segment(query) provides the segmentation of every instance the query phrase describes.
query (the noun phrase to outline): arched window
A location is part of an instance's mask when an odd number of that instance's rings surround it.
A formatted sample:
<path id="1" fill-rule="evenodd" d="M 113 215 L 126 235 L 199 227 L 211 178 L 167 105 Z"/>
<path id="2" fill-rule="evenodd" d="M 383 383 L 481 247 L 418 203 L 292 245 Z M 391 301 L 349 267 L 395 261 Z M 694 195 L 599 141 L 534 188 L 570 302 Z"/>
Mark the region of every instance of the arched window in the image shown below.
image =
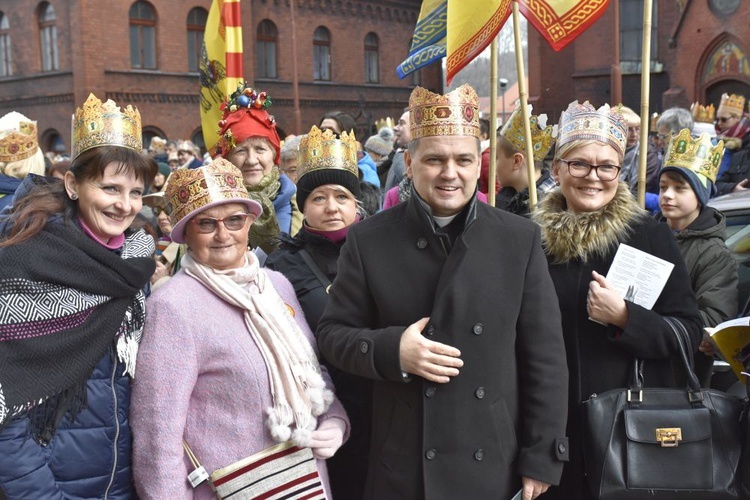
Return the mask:
<path id="1" fill-rule="evenodd" d="M 314 57 L 314 80 L 320 80 L 327 81 L 331 80 L 331 65 L 330 42 L 330 34 L 329 30 L 321 26 L 315 30 L 313 39 Z"/>
<path id="2" fill-rule="evenodd" d="M 271 21 L 266 19 L 259 24 L 257 29 L 256 44 L 256 49 L 257 63 L 256 68 L 257 76 L 261 78 L 276 78 L 277 74 L 276 53 L 277 49 L 278 31 L 275 24 Z"/>
<path id="3" fill-rule="evenodd" d="M 188 58 L 188 66 L 190 72 L 198 72 L 200 67 L 200 58 L 206 23 L 207 23 L 208 12 L 204 8 L 196 7 L 189 12 L 187 20 L 187 36 Z"/>
<path id="4" fill-rule="evenodd" d="M 156 34 L 156 16 L 154 10 L 147 2 L 141 1 L 137 1 L 131 6 L 129 14 L 130 42 L 130 55 L 132 68 L 148 69 L 156 69 L 156 46 L 155 42 Z"/>
<path id="5" fill-rule="evenodd" d="M 376 34 L 372 33 L 368 33 L 365 38 L 364 43 L 365 83 L 379 83 L 379 57 L 378 38 Z"/>
<path id="6" fill-rule="evenodd" d="M 11 43 L 9 26 L 9 22 L 7 16 L 0 12 L 0 77 L 5 77 L 13 75 L 12 74 Z"/>
<path id="7" fill-rule="evenodd" d="M 56 27 L 55 23 L 56 19 L 55 11 L 51 4 L 43 1 L 39 6 L 38 15 L 39 23 L 40 39 L 42 71 L 55 71 L 59 69 L 58 62 L 57 37 Z"/>
<path id="8" fill-rule="evenodd" d="M 191 134 L 191 142 L 197 147 L 198 147 L 203 154 L 207 151 L 206 148 L 202 128 L 199 128 Z"/>

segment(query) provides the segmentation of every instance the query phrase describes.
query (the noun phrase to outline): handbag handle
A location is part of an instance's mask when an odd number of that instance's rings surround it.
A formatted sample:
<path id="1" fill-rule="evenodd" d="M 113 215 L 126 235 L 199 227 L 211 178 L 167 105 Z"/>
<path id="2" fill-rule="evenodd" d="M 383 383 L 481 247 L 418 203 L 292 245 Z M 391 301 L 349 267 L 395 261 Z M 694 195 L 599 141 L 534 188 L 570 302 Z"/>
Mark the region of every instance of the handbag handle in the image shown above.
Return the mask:
<path id="1" fill-rule="evenodd" d="M 665 316 L 663 318 L 670 327 L 675 337 L 678 353 L 680 359 L 686 374 L 688 398 L 692 402 L 699 402 L 703 400 L 699 381 L 693 370 L 693 358 L 689 348 L 689 339 L 687 331 L 681 321 L 673 317 Z M 641 393 L 644 385 L 643 368 L 644 359 L 639 358 L 635 358 L 633 369 L 631 387 L 631 393 L 636 392 Z M 643 399 L 640 397 L 635 403 L 638 403 Z"/>

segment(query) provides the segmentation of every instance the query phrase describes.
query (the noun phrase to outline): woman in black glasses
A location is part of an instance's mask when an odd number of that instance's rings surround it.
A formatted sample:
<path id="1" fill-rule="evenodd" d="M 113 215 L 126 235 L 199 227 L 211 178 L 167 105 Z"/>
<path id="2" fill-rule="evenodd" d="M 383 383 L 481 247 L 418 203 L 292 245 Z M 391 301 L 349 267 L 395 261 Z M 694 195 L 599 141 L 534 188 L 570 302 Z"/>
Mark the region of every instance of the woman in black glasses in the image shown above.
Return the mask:
<path id="1" fill-rule="evenodd" d="M 326 371 L 319 366 L 314 340 L 291 284 L 282 274 L 260 268 L 258 258 L 248 248 L 248 229 L 262 212 L 261 204 L 249 198 L 240 170 L 222 157 L 199 169 L 179 169 L 170 176 L 165 195 L 172 225 L 172 240 L 188 245 L 180 271 L 150 297 L 141 350 L 138 356 L 138 378 L 134 385 L 130 419 L 133 430 L 134 478 L 140 499 L 216 498 L 208 482 L 195 481 L 192 488 L 187 476 L 194 470 L 183 449 L 183 441 L 209 473 L 287 441 L 311 450 L 320 477 L 310 478 L 304 484 L 312 498 L 328 489 L 325 459 L 331 457 L 348 435 L 348 421 L 341 405 L 333 396 L 333 387 Z"/>
<path id="2" fill-rule="evenodd" d="M 597 110 L 588 103 L 573 102 L 561 116 L 552 174 L 560 185 L 542 201 L 533 217 L 541 226 L 543 242 L 561 311 L 570 377 L 569 390 L 568 435 L 570 439 L 570 462 L 565 466 L 560 486 L 551 488 L 544 499 L 593 499 L 586 482 L 586 470 L 582 453 L 585 437 L 582 431 L 581 403 L 593 394 L 628 386 L 634 357 L 647 359 L 644 376 L 649 385 L 668 387 L 676 385 L 669 356 L 675 354 L 672 331 L 662 316 L 672 316 L 683 322 L 695 351 L 701 339 L 701 322 L 687 270 L 668 227 L 657 222 L 638 206 L 627 185 L 619 179 L 627 135 L 627 126 L 621 114 L 605 105 Z M 662 292 L 651 310 L 639 305 L 638 290 L 633 287 L 621 295 L 605 277 L 621 244 L 625 244 L 673 263 L 674 267 Z"/>

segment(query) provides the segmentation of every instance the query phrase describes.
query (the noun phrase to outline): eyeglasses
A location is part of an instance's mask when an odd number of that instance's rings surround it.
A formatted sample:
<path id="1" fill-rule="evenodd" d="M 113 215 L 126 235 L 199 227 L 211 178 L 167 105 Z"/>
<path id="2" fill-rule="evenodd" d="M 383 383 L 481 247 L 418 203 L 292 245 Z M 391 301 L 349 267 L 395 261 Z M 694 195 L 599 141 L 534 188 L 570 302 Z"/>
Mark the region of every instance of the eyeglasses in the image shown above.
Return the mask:
<path id="1" fill-rule="evenodd" d="M 206 234 L 212 233 L 217 230 L 218 223 L 222 222 L 225 228 L 230 231 L 235 231 L 243 229 L 246 221 L 251 214 L 243 213 L 245 214 L 237 214 L 221 219 L 208 217 L 194 218 L 190 221 L 195 224 L 199 232 Z"/>
<path id="2" fill-rule="evenodd" d="M 158 206 L 154 206 L 153 208 L 152 206 L 152 211 L 153 215 L 157 217 L 162 213 L 166 213 L 166 208 L 164 207 Z M 168 212 L 167 215 L 169 215 Z"/>
<path id="3" fill-rule="evenodd" d="M 726 122 L 734 118 L 733 116 L 728 116 L 730 117 L 717 117 L 716 121 L 722 123 Z"/>
<path id="4" fill-rule="evenodd" d="M 567 165 L 570 175 L 577 178 L 584 178 L 588 176 L 592 169 L 595 170 L 598 178 L 603 181 L 610 181 L 616 179 L 622 167 L 615 165 L 604 164 L 602 165 L 595 165 L 579 160 L 572 160 L 558 159 Z"/>
<path id="5" fill-rule="evenodd" d="M 657 138 L 661 140 L 665 140 L 669 138 L 671 134 L 671 133 L 664 134 L 658 133 L 657 136 Z"/>

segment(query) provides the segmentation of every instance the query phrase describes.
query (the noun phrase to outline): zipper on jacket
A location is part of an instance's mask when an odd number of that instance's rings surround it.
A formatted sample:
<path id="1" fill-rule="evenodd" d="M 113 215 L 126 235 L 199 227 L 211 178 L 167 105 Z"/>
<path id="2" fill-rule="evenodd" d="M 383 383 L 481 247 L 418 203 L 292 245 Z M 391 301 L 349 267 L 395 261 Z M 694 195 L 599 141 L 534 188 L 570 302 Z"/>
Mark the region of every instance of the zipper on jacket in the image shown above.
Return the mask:
<path id="1" fill-rule="evenodd" d="M 114 355 L 112 371 L 110 378 L 110 388 L 112 392 L 114 405 L 115 433 L 115 437 L 113 443 L 113 464 L 110 476 L 110 479 L 104 494 L 104 500 L 107 500 L 109 492 L 113 484 L 117 466 L 118 458 L 118 454 L 117 449 L 119 440 L 120 428 L 118 404 L 118 400 L 115 385 L 115 380 L 117 368 L 117 355 L 115 352 Z"/>

